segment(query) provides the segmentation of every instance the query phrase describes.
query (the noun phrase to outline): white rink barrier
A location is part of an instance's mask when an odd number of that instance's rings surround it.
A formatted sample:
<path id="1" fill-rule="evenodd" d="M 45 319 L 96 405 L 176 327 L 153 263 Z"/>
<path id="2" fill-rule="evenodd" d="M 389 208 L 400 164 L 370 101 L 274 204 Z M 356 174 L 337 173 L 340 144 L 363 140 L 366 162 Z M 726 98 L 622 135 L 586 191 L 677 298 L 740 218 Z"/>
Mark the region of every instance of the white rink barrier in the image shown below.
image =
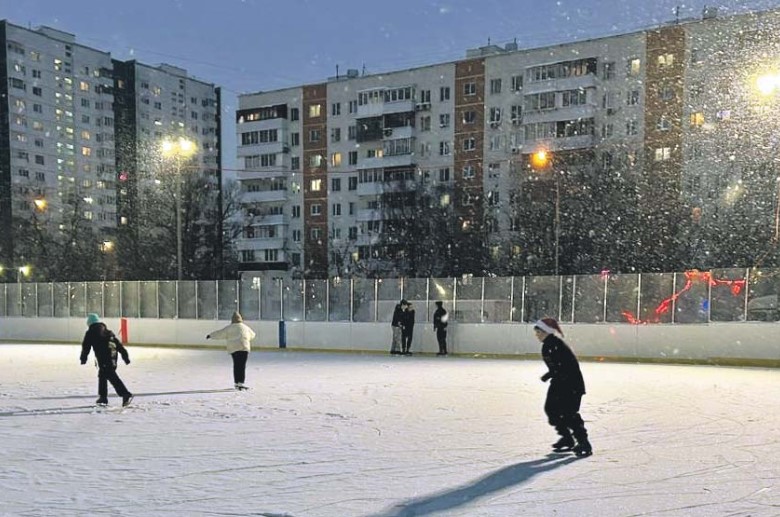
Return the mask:
<path id="1" fill-rule="evenodd" d="M 579 356 L 598 360 L 680 362 L 780 366 L 780 325 L 760 322 L 734 322 L 736 323 L 630 325 L 626 324 L 562 324 L 565 338 Z M 366 352 L 388 352 L 391 340 L 390 323 L 308 322 L 287 321 L 285 325 L 286 348 L 296 350 Z M 468 324 L 453 322 L 448 329 L 448 348 L 451 353 L 465 355 L 538 356 L 540 346 L 529 323 L 487 324 Z M 230 323 L 222 320 L 160 319 L 127 319 L 128 345 L 206 347 L 221 347 L 221 342 L 205 340 L 208 333 Z M 7 318 L 0 318 L 0 341 L 11 342 L 56 343 L 80 343 L 86 329 L 84 318 Z M 245 321 L 258 334 L 252 346 L 256 349 L 277 349 L 280 345 L 279 321 Z M 432 354 L 439 351 L 431 323 L 421 323 L 415 325 L 412 351 Z M 119 335 L 120 318 L 106 318 L 105 323 Z"/>

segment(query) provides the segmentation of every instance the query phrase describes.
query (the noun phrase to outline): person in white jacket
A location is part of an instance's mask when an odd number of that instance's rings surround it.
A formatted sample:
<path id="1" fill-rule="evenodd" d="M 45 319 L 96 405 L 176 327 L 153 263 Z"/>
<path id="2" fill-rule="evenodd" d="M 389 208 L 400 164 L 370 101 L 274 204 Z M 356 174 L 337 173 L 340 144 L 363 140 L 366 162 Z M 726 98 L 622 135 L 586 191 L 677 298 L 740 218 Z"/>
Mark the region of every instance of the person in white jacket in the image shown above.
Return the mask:
<path id="1" fill-rule="evenodd" d="M 235 388 L 239 390 L 244 390 L 249 389 L 245 384 L 245 372 L 248 356 L 251 349 L 251 340 L 255 338 L 256 334 L 250 327 L 243 323 L 242 317 L 239 312 L 234 312 L 231 319 L 231 324 L 223 328 L 210 333 L 206 337 L 206 339 L 226 339 L 226 344 L 227 352 L 231 354 L 233 361 L 233 371 Z"/>

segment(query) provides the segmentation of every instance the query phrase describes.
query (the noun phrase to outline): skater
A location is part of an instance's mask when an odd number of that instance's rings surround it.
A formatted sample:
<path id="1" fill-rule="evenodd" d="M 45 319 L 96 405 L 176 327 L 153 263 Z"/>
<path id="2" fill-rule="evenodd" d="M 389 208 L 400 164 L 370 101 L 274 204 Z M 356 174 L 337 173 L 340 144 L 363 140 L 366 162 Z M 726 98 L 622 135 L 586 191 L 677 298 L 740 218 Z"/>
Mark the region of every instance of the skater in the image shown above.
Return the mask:
<path id="1" fill-rule="evenodd" d="M 98 395 L 97 404 L 103 406 L 108 405 L 107 390 L 107 385 L 109 381 L 118 395 L 122 397 L 122 406 L 129 405 L 134 395 L 130 393 L 116 372 L 118 355 L 122 356 L 125 364 L 130 365 L 129 353 L 112 331 L 108 330 L 105 324 L 101 322 L 99 316 L 94 313 L 90 313 L 87 318 L 88 329 L 83 339 L 80 360 L 82 365 L 86 364 L 90 349 L 94 350 L 98 371 Z"/>
<path id="2" fill-rule="evenodd" d="M 576 356 L 564 341 L 556 336 L 555 331 L 563 337 L 563 332 L 554 318 L 543 318 L 535 323 L 534 328 L 536 336 L 542 343 L 542 356 L 549 370 L 541 378 L 542 382 L 550 381 L 545 407 L 545 412 L 550 423 L 561 437 L 552 447 L 556 451 L 572 450 L 578 457 L 590 456 L 592 452 L 584 422 L 579 413 L 581 399 L 585 392 L 584 380 Z"/>
<path id="3" fill-rule="evenodd" d="M 436 336 L 439 348 L 438 356 L 443 356 L 448 354 L 447 349 L 447 344 L 446 340 L 447 336 L 448 316 L 447 312 L 443 307 L 443 301 L 436 301 L 435 303 L 437 307 L 433 315 L 433 326 Z"/>
<path id="4" fill-rule="evenodd" d="M 406 300 L 402 299 L 394 308 L 391 325 L 392 330 L 391 355 L 399 355 L 401 352 L 402 330 L 402 321 L 403 311 L 406 306 Z"/>
<path id="5" fill-rule="evenodd" d="M 415 321 L 415 311 L 412 306 L 412 302 L 407 302 L 406 307 L 401 316 L 402 326 L 402 355 L 412 356 L 411 347 L 413 336 L 413 332 Z"/>
<path id="6" fill-rule="evenodd" d="M 227 352 L 230 353 L 233 361 L 233 369 L 234 385 L 237 390 L 245 390 L 249 388 L 245 385 L 245 370 L 248 357 L 251 348 L 250 341 L 256 337 L 255 332 L 243 322 L 242 316 L 237 312 L 233 312 L 231 319 L 231 324 L 223 328 L 210 333 L 206 337 L 206 339 L 225 339 Z"/>

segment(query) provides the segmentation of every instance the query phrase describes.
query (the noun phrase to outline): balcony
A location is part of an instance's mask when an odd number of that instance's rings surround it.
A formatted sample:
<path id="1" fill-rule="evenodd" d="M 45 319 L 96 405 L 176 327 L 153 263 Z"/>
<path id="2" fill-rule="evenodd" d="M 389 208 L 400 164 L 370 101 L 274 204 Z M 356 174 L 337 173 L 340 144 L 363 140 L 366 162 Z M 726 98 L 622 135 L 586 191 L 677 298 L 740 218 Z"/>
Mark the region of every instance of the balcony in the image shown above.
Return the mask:
<path id="1" fill-rule="evenodd" d="M 285 239 L 280 237 L 267 237 L 263 238 L 241 238 L 236 240 L 236 248 L 238 251 L 251 250 L 283 249 L 285 245 Z"/>
<path id="2" fill-rule="evenodd" d="M 524 149 L 535 149 L 542 147 L 554 153 L 556 151 L 563 151 L 579 149 L 584 149 L 594 147 L 598 144 L 598 138 L 594 135 L 580 135 L 578 136 L 552 138 L 532 140 L 528 140 L 524 142 Z"/>
<path id="3" fill-rule="evenodd" d="M 379 209 L 362 209 L 357 212 L 356 220 L 360 222 L 373 221 L 378 221 L 383 219 L 381 213 Z"/>
<path id="4" fill-rule="evenodd" d="M 571 90 L 581 88 L 597 88 L 600 84 L 600 79 L 594 74 L 585 74 L 585 75 L 551 79 L 543 81 L 526 83 L 523 92 L 525 95 L 544 92 L 555 91 L 560 91 Z"/>
<path id="5" fill-rule="evenodd" d="M 371 232 L 359 235 L 355 241 L 354 241 L 356 246 L 371 246 L 376 245 L 380 242 L 380 237 L 378 232 Z"/>
<path id="6" fill-rule="evenodd" d="M 272 142 L 244 145 L 238 145 L 237 157 L 241 158 L 245 156 L 260 154 L 281 154 L 290 152 L 290 147 L 282 141 L 275 142 Z"/>
<path id="7" fill-rule="evenodd" d="M 278 167 L 274 168 L 269 167 L 269 171 L 237 171 L 236 176 L 237 180 L 241 181 L 258 180 L 280 178 L 288 177 L 294 171 L 282 170 Z"/>
<path id="8" fill-rule="evenodd" d="M 405 154 L 407 155 L 383 156 L 384 157 L 367 158 L 363 159 L 359 162 L 358 169 L 370 169 L 390 167 L 409 166 L 414 164 L 414 154 Z"/>
<path id="9" fill-rule="evenodd" d="M 384 184 L 380 182 L 368 182 L 364 183 L 358 183 L 357 194 L 359 196 L 375 196 L 383 194 L 385 191 Z"/>
<path id="10" fill-rule="evenodd" d="M 372 117 L 395 113 L 411 112 L 415 111 L 415 104 L 414 100 L 402 100 L 404 101 L 382 102 L 374 102 L 358 106 L 357 118 L 363 118 Z"/>
<path id="11" fill-rule="evenodd" d="M 551 110 L 533 111 L 526 111 L 523 116 L 523 124 L 528 124 L 542 122 L 551 122 L 591 118 L 594 118 L 599 109 L 596 105 L 588 104 L 582 105 L 559 107 Z"/>
<path id="12" fill-rule="evenodd" d="M 275 226 L 288 224 L 288 220 L 286 216 L 282 214 L 269 214 L 267 215 L 245 216 L 244 221 L 247 222 L 253 226 Z"/>
<path id="13" fill-rule="evenodd" d="M 264 120 L 243 122 L 236 125 L 238 142 L 241 142 L 241 133 L 250 131 L 276 129 L 282 132 L 286 132 L 288 125 L 288 120 L 285 118 L 273 118 Z"/>
<path id="14" fill-rule="evenodd" d="M 393 128 L 389 127 L 383 129 L 383 140 L 389 140 L 411 138 L 414 136 L 414 128 L 410 126 L 404 126 L 402 127 L 397 127 Z"/>
<path id="15" fill-rule="evenodd" d="M 277 202 L 283 202 L 288 200 L 288 190 L 270 190 L 268 191 L 243 192 L 241 196 L 241 203 L 247 204 L 254 203 Z"/>

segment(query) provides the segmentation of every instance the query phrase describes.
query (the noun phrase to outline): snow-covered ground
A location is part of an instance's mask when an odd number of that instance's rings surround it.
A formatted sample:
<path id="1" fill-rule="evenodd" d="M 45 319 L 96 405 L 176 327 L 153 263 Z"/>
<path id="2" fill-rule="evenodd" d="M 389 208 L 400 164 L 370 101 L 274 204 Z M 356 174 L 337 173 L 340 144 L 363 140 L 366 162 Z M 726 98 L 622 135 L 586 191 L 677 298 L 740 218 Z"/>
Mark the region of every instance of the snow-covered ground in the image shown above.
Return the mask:
<path id="1" fill-rule="evenodd" d="M 548 452 L 555 437 L 541 410 L 546 387 L 538 378 L 545 370 L 541 361 L 274 352 L 252 352 L 248 368 L 248 393 L 224 389 L 232 386 L 230 357 L 224 352 L 129 347 L 133 363 L 118 370 L 136 398 L 131 408 L 99 410 L 89 407 L 96 399 L 96 372 L 93 365 L 79 366 L 79 347 L 66 345 L 0 345 L 0 515 L 27 516 L 194 516 L 198 515 L 326 517 L 485 516 L 780 516 L 780 370 L 583 363 L 588 392 L 582 407 L 596 454 L 586 460 Z M 110 389 L 113 408 L 120 402 Z"/>

